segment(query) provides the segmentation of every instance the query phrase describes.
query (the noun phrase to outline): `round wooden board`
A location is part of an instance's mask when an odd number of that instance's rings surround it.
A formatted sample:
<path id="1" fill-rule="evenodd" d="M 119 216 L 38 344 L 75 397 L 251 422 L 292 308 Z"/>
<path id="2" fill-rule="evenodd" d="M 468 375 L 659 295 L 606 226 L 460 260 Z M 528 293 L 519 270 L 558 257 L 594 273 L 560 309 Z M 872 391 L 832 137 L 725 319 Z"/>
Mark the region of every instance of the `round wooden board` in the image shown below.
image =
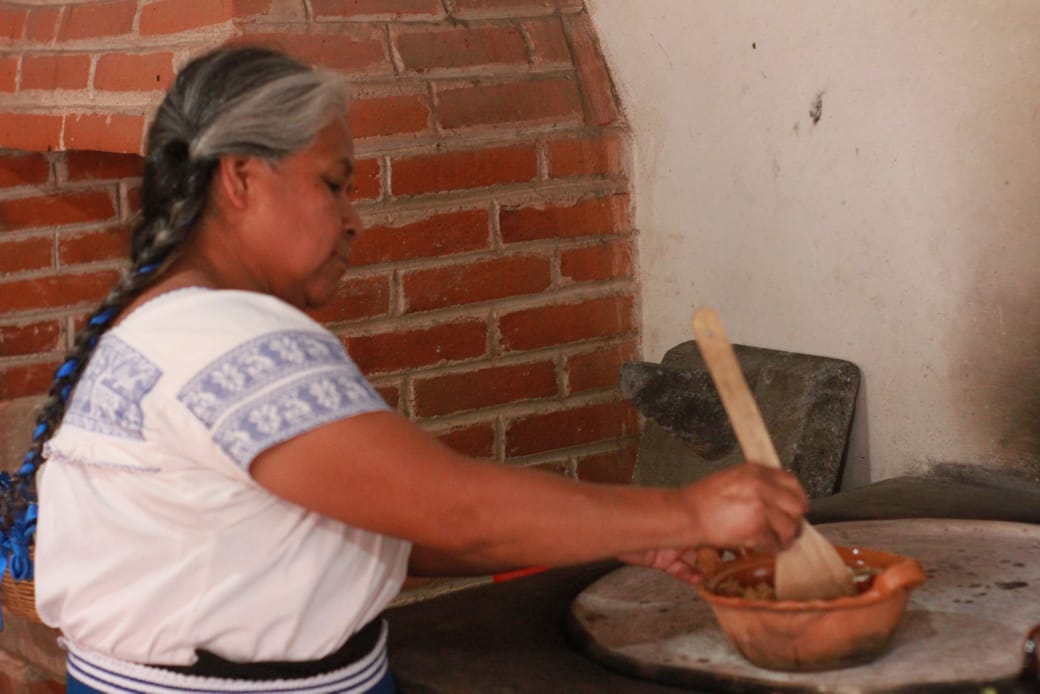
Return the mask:
<path id="1" fill-rule="evenodd" d="M 1010 681 L 1017 677 L 1023 662 L 1022 647 L 1028 630 L 1040 623 L 1040 525 L 984 521 L 917 519 L 844 522 L 816 526 L 834 544 L 879 549 L 919 559 L 929 578 L 915 592 L 885 654 L 868 665 L 818 673 L 789 673 L 769 671 L 749 664 L 731 645 L 716 623 L 709 606 L 700 600 L 693 588 L 661 572 L 635 567 L 621 567 L 593 583 L 578 595 L 571 607 L 571 632 L 589 655 L 612 667 L 637 676 L 667 683 L 733 691 L 889 692 L 903 690 L 935 691 Z"/>

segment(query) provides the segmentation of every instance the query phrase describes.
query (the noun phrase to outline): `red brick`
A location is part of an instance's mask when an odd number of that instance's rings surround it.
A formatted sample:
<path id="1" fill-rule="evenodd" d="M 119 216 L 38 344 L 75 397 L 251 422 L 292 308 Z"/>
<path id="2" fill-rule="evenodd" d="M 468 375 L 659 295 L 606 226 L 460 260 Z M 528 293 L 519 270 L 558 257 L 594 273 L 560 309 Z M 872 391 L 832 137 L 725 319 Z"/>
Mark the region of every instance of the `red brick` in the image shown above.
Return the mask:
<path id="1" fill-rule="evenodd" d="M 406 70 L 424 72 L 432 69 L 478 67 L 483 70 L 489 65 L 527 65 L 526 48 L 522 36 L 515 26 L 491 26 L 482 28 L 472 27 L 431 29 L 427 28 L 401 32 L 397 37 L 397 46 Z"/>
<path id="2" fill-rule="evenodd" d="M 493 423 L 481 423 L 455 429 L 441 434 L 437 434 L 437 438 L 445 445 L 462 454 L 477 458 L 491 459 L 494 455 L 495 432 Z"/>
<path id="3" fill-rule="evenodd" d="M 87 88 L 91 61 L 89 54 L 53 54 L 51 55 L 25 55 L 23 59 L 20 89 L 25 90 L 35 89 L 42 90 L 71 89 L 82 89 Z"/>
<path id="4" fill-rule="evenodd" d="M 524 122 L 559 125 L 580 122 L 582 115 L 582 106 L 576 83 L 570 78 L 558 77 L 501 84 L 460 87 L 442 90 L 439 94 L 437 109 L 438 120 L 444 128 L 449 129 L 489 125 L 507 125 L 511 127 Z"/>
<path id="5" fill-rule="evenodd" d="M 587 138 L 570 138 L 550 141 L 547 146 L 548 156 L 548 172 L 550 177 L 557 178 L 576 176 L 619 175 L 623 172 L 620 157 L 621 143 L 615 134 L 605 134 L 599 137 Z"/>
<path id="6" fill-rule="evenodd" d="M 13 93 L 16 89 L 18 58 L 17 56 L 6 57 L 0 58 L 0 92 Z"/>
<path id="7" fill-rule="evenodd" d="M 60 266 L 67 266 L 77 264 L 116 259 L 129 259 L 131 227 L 123 225 L 71 235 L 58 234 L 58 261 Z"/>
<path id="8" fill-rule="evenodd" d="M 570 50 L 559 19 L 555 17 L 549 19 L 529 22 L 523 25 L 526 30 L 532 45 L 532 56 L 535 64 L 556 63 L 571 63 Z"/>
<path id="9" fill-rule="evenodd" d="M 359 16 L 374 16 L 398 19 L 414 18 L 420 16 L 438 18 L 444 16 L 444 8 L 441 0 L 311 0 L 312 15 L 317 19 L 339 18 L 340 17 L 355 18 Z"/>
<path id="10" fill-rule="evenodd" d="M 537 176 L 537 159 L 535 149 L 530 146 L 512 146 L 470 151 L 460 151 L 426 155 L 391 161 L 391 190 L 394 195 L 412 195 L 531 181 Z"/>
<path id="11" fill-rule="evenodd" d="M 334 295 L 324 306 L 307 311 L 318 322 L 337 322 L 390 315 L 390 286 L 389 277 L 385 275 L 376 276 L 347 278 L 340 283 Z"/>
<path id="12" fill-rule="evenodd" d="M 119 278 L 119 272 L 112 270 L 85 273 L 57 275 L 28 279 L 8 281 L 0 283 L 0 314 L 49 308 L 71 306 L 85 302 L 96 303 L 103 298 Z"/>
<path id="13" fill-rule="evenodd" d="M 110 2 L 92 2 L 67 6 L 59 35 L 61 41 L 127 34 L 132 32 L 134 19 L 137 9 L 138 0 L 117 0 Z"/>
<path id="14" fill-rule="evenodd" d="M 115 216 L 115 208 L 111 194 L 107 191 L 85 191 L 18 199 L 0 202 L 0 229 L 19 229 L 104 220 Z"/>
<path id="15" fill-rule="evenodd" d="M 159 0 L 142 6 L 139 24 L 139 33 L 143 36 L 177 33 L 214 25 L 230 20 L 234 14 L 232 0 L 207 0 L 203 2 L 184 2 L 184 0 Z"/>
<path id="16" fill-rule="evenodd" d="M 599 338 L 615 337 L 633 332 L 636 326 L 632 298 L 627 295 L 588 300 L 580 303 L 538 307 L 505 314 L 499 318 L 502 348 L 507 351 L 527 350 Z"/>
<path id="17" fill-rule="evenodd" d="M 350 120 L 354 137 L 360 139 L 371 137 L 411 134 L 430 130 L 430 110 L 425 98 L 413 95 L 354 100 L 350 106 Z"/>
<path id="18" fill-rule="evenodd" d="M 543 256 L 524 255 L 478 261 L 471 263 L 416 270 L 402 274 L 401 282 L 408 313 L 499 299 L 506 297 L 540 293 L 551 286 L 551 260 Z"/>
<path id="19" fill-rule="evenodd" d="M 629 340 L 621 344 L 567 357 L 565 366 L 570 392 L 574 393 L 590 389 L 618 387 L 620 380 L 620 372 L 623 364 L 634 359 L 637 353 L 636 345 Z"/>
<path id="20" fill-rule="evenodd" d="M 94 79 L 94 88 L 100 90 L 123 91 L 145 91 L 166 90 L 172 82 L 173 74 L 173 54 L 168 51 L 142 54 L 118 53 L 105 53 L 98 59 Z"/>
<path id="21" fill-rule="evenodd" d="M 273 0 L 232 0 L 233 5 L 231 11 L 233 17 L 237 19 L 254 17 L 258 15 L 267 15 L 271 12 Z"/>
<path id="22" fill-rule="evenodd" d="M 127 153 L 136 153 L 140 152 L 144 128 L 144 116 L 113 114 L 70 114 L 66 116 L 64 140 L 67 149 L 94 150 Z"/>
<path id="23" fill-rule="evenodd" d="M 29 355 L 58 349 L 61 345 L 62 330 L 59 322 L 54 320 L 17 325 L 0 325 L 0 357 L 8 357 Z"/>
<path id="24" fill-rule="evenodd" d="M 40 43 L 49 43 L 53 41 L 56 35 L 62 7 L 41 7 L 32 8 L 29 12 L 26 28 L 25 38 L 29 41 Z"/>
<path id="25" fill-rule="evenodd" d="M 582 88 L 583 102 L 587 125 L 602 126 L 617 123 L 620 115 L 610 74 L 606 64 L 590 18 L 586 12 L 575 15 L 570 15 L 565 19 Z"/>
<path id="26" fill-rule="evenodd" d="M 553 397 L 559 394 L 554 364 L 550 360 L 534 363 L 493 367 L 417 380 L 414 384 L 415 402 L 415 413 L 422 417 L 431 417 L 533 399 Z"/>
<path id="27" fill-rule="evenodd" d="M 75 337 L 82 329 L 86 327 L 88 321 L 91 316 L 90 311 L 97 307 L 92 306 L 87 311 L 79 312 L 72 312 L 72 332 Z"/>
<path id="28" fill-rule="evenodd" d="M 556 460 L 538 463 L 533 465 L 527 466 L 530 469 L 565 477 L 570 477 L 569 466 L 565 458 L 560 460 Z"/>
<path id="29" fill-rule="evenodd" d="M 0 368 L 0 401 L 45 394 L 49 390 L 59 361 L 45 363 L 5 366 Z"/>
<path id="30" fill-rule="evenodd" d="M 25 28 L 28 11 L 24 8 L 0 6 L 0 38 L 18 40 L 22 38 Z"/>
<path id="31" fill-rule="evenodd" d="M 627 195 L 615 195 L 611 197 L 586 199 L 565 207 L 552 205 L 544 207 L 502 208 L 500 215 L 500 227 L 503 241 L 507 243 L 523 242 L 541 239 L 575 237 L 627 233 L 631 226 L 629 215 L 629 199 Z"/>
<path id="32" fill-rule="evenodd" d="M 127 212 L 130 214 L 136 214 L 142 209 L 142 192 L 140 186 L 134 186 L 132 187 L 128 187 L 126 196 L 127 202 Z"/>
<path id="33" fill-rule="evenodd" d="M 364 336 L 351 337 L 348 342 L 348 350 L 354 360 L 365 373 L 391 372 L 440 364 L 483 356 L 487 351 L 487 326 L 484 321 L 464 320 L 430 327 Z"/>
<path id="34" fill-rule="evenodd" d="M 31 270 L 38 270 L 52 267 L 53 240 L 49 238 L 35 238 L 12 240 L 5 240 L 0 235 L 0 273 L 10 273 Z"/>
<path id="35" fill-rule="evenodd" d="M 44 151 L 59 148 L 62 127 L 62 116 L 15 113 L 0 113 L 0 132 L 5 133 L 4 145 L 13 149 Z"/>
<path id="36" fill-rule="evenodd" d="M 41 185 L 48 181 L 50 174 L 50 164 L 44 155 L 37 153 L 24 153 L 12 151 L 0 151 L 0 188 L 28 185 Z"/>
<path id="37" fill-rule="evenodd" d="M 392 74 L 393 70 L 384 39 L 374 36 L 363 38 L 357 38 L 345 33 L 314 33 L 312 34 L 256 34 L 244 36 L 241 41 L 274 46 L 283 50 L 304 62 L 346 72 L 367 74 L 381 72 Z"/>
<path id="38" fill-rule="evenodd" d="M 602 242 L 594 246 L 565 250 L 561 252 L 561 276 L 578 282 L 597 281 L 632 277 L 633 266 L 632 261 L 632 246 L 630 240 L 618 240 L 611 242 Z"/>
<path id="39" fill-rule="evenodd" d="M 455 0 L 453 4 L 453 15 L 460 18 L 489 17 L 513 17 L 528 14 L 543 14 L 555 11 L 558 7 L 558 2 L 554 0 Z"/>
<path id="40" fill-rule="evenodd" d="M 579 479 L 586 482 L 616 484 L 631 484 L 637 456 L 637 445 L 633 442 L 619 450 L 581 457 L 577 459 L 577 475 Z"/>
<path id="41" fill-rule="evenodd" d="M 402 226 L 374 226 L 366 229 L 353 243 L 350 250 L 350 260 L 353 265 L 364 265 L 454 254 L 490 248 L 489 216 L 486 210 L 473 210 L 437 215 Z"/>
<path id="42" fill-rule="evenodd" d="M 633 408 L 622 401 L 602 404 L 582 406 L 518 418 L 508 423 L 505 435 L 506 456 L 510 458 L 623 438 L 634 435 L 638 428 L 638 419 Z"/>
<path id="43" fill-rule="evenodd" d="M 352 192 L 351 196 L 353 200 L 378 199 L 381 195 L 381 178 L 380 174 L 381 166 L 378 159 L 365 159 L 363 160 L 355 160 L 353 176 L 351 180 Z"/>
<path id="44" fill-rule="evenodd" d="M 76 150 L 65 152 L 67 166 L 68 180 L 73 181 L 96 180 L 106 180 L 141 177 L 144 162 L 143 158 L 134 154 Z"/>

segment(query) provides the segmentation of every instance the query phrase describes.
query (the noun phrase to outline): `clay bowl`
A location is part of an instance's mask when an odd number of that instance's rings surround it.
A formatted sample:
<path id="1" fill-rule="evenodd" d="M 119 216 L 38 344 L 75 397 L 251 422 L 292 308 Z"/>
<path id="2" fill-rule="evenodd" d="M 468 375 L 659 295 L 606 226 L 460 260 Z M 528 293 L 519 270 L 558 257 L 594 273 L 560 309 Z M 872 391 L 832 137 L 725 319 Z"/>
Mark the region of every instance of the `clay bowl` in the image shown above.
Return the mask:
<path id="1" fill-rule="evenodd" d="M 748 661 L 762 668 L 787 671 L 816 671 L 842 668 L 871 661 L 883 652 L 905 609 L 910 591 L 925 580 L 925 574 L 916 560 L 881 551 L 839 546 L 837 550 L 845 563 L 859 573 L 867 567 L 881 572 L 857 582 L 858 595 L 829 600 L 789 601 L 724 596 L 714 592 L 725 580 L 732 589 L 734 579 L 742 588 L 772 583 L 775 557 L 769 554 L 756 554 L 720 562 L 717 569 L 697 586 L 698 593 L 710 605 L 719 624 L 732 643 Z"/>

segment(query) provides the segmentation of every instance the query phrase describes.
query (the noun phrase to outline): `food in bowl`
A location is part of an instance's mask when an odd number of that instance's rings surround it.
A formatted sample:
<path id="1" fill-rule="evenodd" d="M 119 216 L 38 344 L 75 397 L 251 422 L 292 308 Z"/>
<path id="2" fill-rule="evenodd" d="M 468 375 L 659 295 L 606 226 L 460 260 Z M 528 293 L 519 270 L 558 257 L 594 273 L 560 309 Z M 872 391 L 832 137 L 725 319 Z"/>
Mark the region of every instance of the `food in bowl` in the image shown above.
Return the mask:
<path id="1" fill-rule="evenodd" d="M 776 592 L 772 581 L 758 581 L 751 585 L 744 585 L 731 576 L 714 586 L 713 591 L 719 595 L 729 597 L 740 597 L 748 599 L 777 600 Z M 865 592 L 872 586 L 874 576 L 878 575 L 882 570 L 881 568 L 865 566 L 855 567 L 849 566 L 849 571 L 857 594 Z"/>
<path id="2" fill-rule="evenodd" d="M 791 601 L 777 599 L 772 589 L 775 555 L 753 554 L 719 562 L 697 588 L 699 594 L 711 607 L 716 619 L 731 642 L 746 659 L 761 668 L 790 671 L 813 671 L 835 669 L 870 662 L 884 652 L 903 614 L 911 590 L 926 580 L 924 572 L 917 560 L 877 550 L 838 546 L 837 551 L 852 573 L 859 589 L 856 595 L 826 600 Z"/>

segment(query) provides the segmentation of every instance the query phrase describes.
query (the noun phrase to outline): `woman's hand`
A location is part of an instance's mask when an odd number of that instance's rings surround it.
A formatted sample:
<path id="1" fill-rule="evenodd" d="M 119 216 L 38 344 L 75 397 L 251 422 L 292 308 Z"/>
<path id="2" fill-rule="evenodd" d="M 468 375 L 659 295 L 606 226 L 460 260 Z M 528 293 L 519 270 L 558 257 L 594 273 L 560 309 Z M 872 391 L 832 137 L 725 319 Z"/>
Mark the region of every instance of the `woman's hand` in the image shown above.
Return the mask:
<path id="1" fill-rule="evenodd" d="M 707 548 L 699 549 L 663 549 L 629 553 L 617 556 L 619 560 L 629 564 L 660 570 L 665 572 L 681 580 L 694 584 L 699 583 L 703 577 L 710 575 L 718 558 L 714 550 Z"/>
<path id="2" fill-rule="evenodd" d="M 745 464 L 717 472 L 681 490 L 694 524 L 700 528 L 701 544 L 698 548 L 662 548 L 622 554 L 616 558 L 627 563 L 663 571 L 680 579 L 694 584 L 717 569 L 720 558 L 716 549 L 733 548 L 752 548 L 762 551 L 777 551 L 790 545 L 799 534 L 808 499 L 798 480 L 790 473 L 754 464 Z"/>
<path id="3" fill-rule="evenodd" d="M 787 547 L 800 535 L 803 514 L 808 510 L 808 497 L 795 476 L 788 472 L 752 463 L 744 463 L 712 474 L 684 488 L 682 492 L 694 521 L 701 529 L 702 545 L 717 548 L 753 548 L 760 551 L 777 551 Z"/>

